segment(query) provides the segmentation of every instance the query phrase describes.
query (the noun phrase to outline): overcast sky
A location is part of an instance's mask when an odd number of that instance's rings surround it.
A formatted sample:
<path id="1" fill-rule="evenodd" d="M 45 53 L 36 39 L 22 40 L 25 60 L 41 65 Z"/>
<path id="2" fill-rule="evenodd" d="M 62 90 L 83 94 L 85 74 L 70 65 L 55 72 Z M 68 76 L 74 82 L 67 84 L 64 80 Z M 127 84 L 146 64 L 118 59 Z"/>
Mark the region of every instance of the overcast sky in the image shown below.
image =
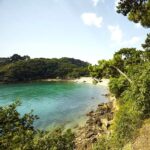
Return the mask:
<path id="1" fill-rule="evenodd" d="M 5 57 L 13 55 L 15 53 L 22 55 L 28 55 L 32 57 L 44 57 L 48 58 L 57 57 L 72 57 L 80 59 L 87 61 L 91 63 L 95 63 L 101 59 L 107 59 L 111 58 L 114 52 L 118 50 L 122 47 L 135 47 L 140 48 L 141 43 L 143 43 L 147 33 L 150 32 L 150 29 L 145 29 L 138 24 L 135 24 L 131 22 L 125 17 L 120 14 L 117 14 L 115 10 L 115 0 L 0 0 L 0 57 Z"/>

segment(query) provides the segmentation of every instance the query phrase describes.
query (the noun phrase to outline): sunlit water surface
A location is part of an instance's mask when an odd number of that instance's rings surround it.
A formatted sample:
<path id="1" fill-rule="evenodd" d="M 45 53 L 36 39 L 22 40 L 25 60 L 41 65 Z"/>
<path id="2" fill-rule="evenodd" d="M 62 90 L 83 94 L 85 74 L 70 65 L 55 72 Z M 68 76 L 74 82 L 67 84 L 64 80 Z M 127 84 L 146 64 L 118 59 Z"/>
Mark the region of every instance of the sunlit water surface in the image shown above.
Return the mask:
<path id="1" fill-rule="evenodd" d="M 69 82 L 37 82 L 33 83 L 10 84 L 4 84 L 0 85 L 0 105 L 3 106 L 11 103 L 17 99 L 21 101 L 22 105 L 18 107 L 18 111 L 23 115 L 23 114 L 32 111 L 30 110 L 34 110 L 33 113 L 38 115 L 41 118 L 35 122 L 35 126 L 39 128 L 44 129 L 58 126 L 63 125 L 61 126 L 71 127 L 76 126 L 78 123 L 83 122 L 86 120 L 85 114 L 91 110 L 96 108 L 98 104 L 107 101 L 107 100 L 108 99 L 101 95 L 107 93 L 107 88 L 102 86 L 95 85 L 83 83 L 81 84 Z"/>

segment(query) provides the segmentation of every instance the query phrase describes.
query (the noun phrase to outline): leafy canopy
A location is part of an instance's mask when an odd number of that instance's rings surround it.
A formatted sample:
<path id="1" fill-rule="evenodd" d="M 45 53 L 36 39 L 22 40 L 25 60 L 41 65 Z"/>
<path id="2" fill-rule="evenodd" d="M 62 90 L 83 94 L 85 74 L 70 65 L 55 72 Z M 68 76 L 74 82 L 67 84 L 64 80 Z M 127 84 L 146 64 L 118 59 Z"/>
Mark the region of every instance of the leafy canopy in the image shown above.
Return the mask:
<path id="1" fill-rule="evenodd" d="M 136 23 L 140 23 L 142 26 L 147 27 L 149 28 L 150 26 L 150 0 L 120 0 L 117 7 L 117 12 L 123 14 L 124 16 L 128 16 L 128 19 Z"/>

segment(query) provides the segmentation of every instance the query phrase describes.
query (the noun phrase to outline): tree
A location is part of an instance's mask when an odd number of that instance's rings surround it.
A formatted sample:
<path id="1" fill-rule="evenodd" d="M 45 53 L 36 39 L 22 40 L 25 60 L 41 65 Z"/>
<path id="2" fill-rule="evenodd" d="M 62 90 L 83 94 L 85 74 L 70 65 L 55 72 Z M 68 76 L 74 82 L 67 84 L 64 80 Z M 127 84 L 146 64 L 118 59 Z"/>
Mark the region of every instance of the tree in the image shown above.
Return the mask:
<path id="1" fill-rule="evenodd" d="M 14 54 L 11 60 L 8 64 L 3 64 L 3 62 L 0 66 L 0 81 L 5 82 L 25 81 L 36 80 L 36 79 L 55 78 L 76 78 L 82 76 L 88 76 L 89 74 L 88 68 L 89 64 L 89 63 L 77 59 L 69 58 L 64 58 L 56 59 L 54 58 L 50 59 L 40 58 L 30 59 L 30 57 L 28 56 L 22 56 L 24 57 L 19 56 L 16 54 L 15 56 Z"/>
<path id="2" fill-rule="evenodd" d="M 73 150 L 74 148 L 74 134 L 70 131 L 72 130 L 68 130 L 64 132 L 63 133 L 61 129 L 57 129 L 51 132 L 46 131 L 42 131 L 35 128 L 33 124 L 36 119 L 38 119 L 38 116 L 32 114 L 32 112 L 21 116 L 20 115 L 16 109 L 16 107 L 20 105 L 19 101 L 14 103 L 9 105 L 5 107 L 0 107 L 0 149 L 2 150 L 6 149 L 13 150 L 40 150 Z"/>
<path id="3" fill-rule="evenodd" d="M 150 51 L 150 33 L 146 35 L 148 36 L 147 37 L 144 44 L 142 44 L 142 46 L 145 50 L 146 51 Z"/>
<path id="4" fill-rule="evenodd" d="M 20 55 L 16 54 L 15 54 L 14 55 L 10 57 L 10 60 L 13 62 L 15 62 L 22 59 L 22 57 Z"/>
<path id="5" fill-rule="evenodd" d="M 122 67 L 120 66 L 124 67 L 128 65 L 129 65 L 133 64 L 132 65 L 141 63 L 142 62 L 143 62 L 142 58 L 143 54 L 143 52 L 139 50 L 137 50 L 134 48 L 123 48 L 121 49 L 117 52 L 114 54 L 114 61 L 116 58 L 116 56 L 120 56 L 120 62 L 121 62 L 122 59 L 122 63 L 117 63 L 119 62 L 117 61 L 115 66 L 119 66 L 117 65 L 120 64 L 119 68 L 120 67 Z"/>
<path id="6" fill-rule="evenodd" d="M 144 47 L 145 52 L 145 56 L 148 61 L 150 61 L 150 33 L 146 35 L 148 36 L 147 37 L 144 44 L 142 44 L 143 49 Z"/>
<path id="7" fill-rule="evenodd" d="M 30 56 L 26 55 L 25 54 L 22 58 L 22 60 L 29 60 L 30 58 Z"/>
<path id="8" fill-rule="evenodd" d="M 128 16 L 128 19 L 136 23 L 141 23 L 142 26 L 147 27 L 149 28 L 150 26 L 150 0 L 131 0 L 133 1 L 129 0 L 120 0 L 117 7 L 117 12 L 123 14 L 124 16 Z"/>

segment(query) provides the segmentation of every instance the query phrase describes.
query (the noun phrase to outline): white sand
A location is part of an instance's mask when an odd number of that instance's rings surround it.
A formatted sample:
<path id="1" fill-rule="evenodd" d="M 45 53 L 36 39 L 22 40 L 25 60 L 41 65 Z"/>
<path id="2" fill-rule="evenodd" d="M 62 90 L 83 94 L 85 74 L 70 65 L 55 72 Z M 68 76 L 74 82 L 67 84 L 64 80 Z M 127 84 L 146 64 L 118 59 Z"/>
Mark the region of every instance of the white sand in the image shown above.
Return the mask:
<path id="1" fill-rule="evenodd" d="M 86 83 L 93 84 L 93 80 L 95 80 L 91 77 L 81 77 L 81 78 L 73 80 L 74 82 L 79 83 Z M 102 79 L 101 82 L 98 82 L 97 85 L 106 86 L 108 87 L 109 79 Z"/>
<path id="2" fill-rule="evenodd" d="M 71 81 L 71 82 L 80 83 L 84 83 L 93 84 L 93 80 L 95 80 L 91 77 L 82 77 L 78 79 L 69 79 L 71 80 L 68 79 L 44 79 L 41 81 L 50 81 L 48 82 L 55 81 L 66 81 L 70 82 Z M 102 79 L 101 82 L 98 82 L 97 85 L 105 86 L 108 87 L 109 79 Z"/>

